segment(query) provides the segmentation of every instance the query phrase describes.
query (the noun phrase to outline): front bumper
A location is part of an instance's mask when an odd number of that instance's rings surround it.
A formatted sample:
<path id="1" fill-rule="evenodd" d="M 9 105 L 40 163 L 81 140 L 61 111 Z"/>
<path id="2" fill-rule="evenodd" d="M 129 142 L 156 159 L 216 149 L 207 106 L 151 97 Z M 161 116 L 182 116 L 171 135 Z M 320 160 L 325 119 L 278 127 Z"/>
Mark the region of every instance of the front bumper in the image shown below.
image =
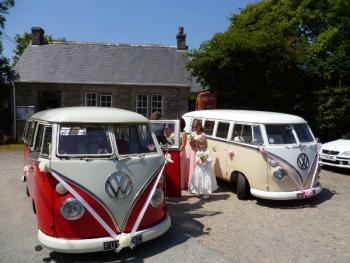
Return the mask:
<path id="1" fill-rule="evenodd" d="M 49 249 L 57 252 L 68 253 L 86 253 L 93 252 L 104 251 L 104 243 L 114 241 L 114 239 L 110 237 L 97 238 L 91 239 L 81 239 L 77 240 L 58 238 L 52 237 L 45 234 L 42 231 L 38 230 L 38 239 L 41 244 L 45 247 Z M 165 219 L 157 225 L 137 232 L 134 234 L 137 236 L 142 235 L 142 243 L 156 238 L 160 236 L 166 232 L 170 228 L 171 224 L 171 220 L 168 214 Z"/>
<path id="2" fill-rule="evenodd" d="M 264 199 L 277 200 L 289 200 L 300 199 L 309 198 L 307 197 L 303 197 L 304 195 L 304 191 L 310 190 L 313 192 L 313 196 L 317 195 L 318 194 L 323 190 L 322 186 L 319 182 L 317 186 L 310 189 L 306 189 L 302 191 L 282 192 L 269 192 L 251 188 L 250 191 L 253 196 Z"/>

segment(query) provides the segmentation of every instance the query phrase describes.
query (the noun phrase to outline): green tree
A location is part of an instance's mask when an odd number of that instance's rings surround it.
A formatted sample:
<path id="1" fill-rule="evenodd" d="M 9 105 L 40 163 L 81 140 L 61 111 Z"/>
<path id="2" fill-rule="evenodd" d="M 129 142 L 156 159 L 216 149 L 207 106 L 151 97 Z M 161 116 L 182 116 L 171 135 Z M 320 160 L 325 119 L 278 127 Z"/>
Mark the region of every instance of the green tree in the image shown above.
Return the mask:
<path id="1" fill-rule="evenodd" d="M 230 17 L 231 24 L 225 32 L 214 35 L 212 39 L 202 44 L 198 50 L 194 50 L 189 53 L 190 59 L 188 67 L 194 75 L 199 77 L 202 83 L 214 91 L 218 91 L 219 106 L 227 108 L 240 108 L 262 110 L 270 110 L 298 114 L 309 120 L 323 138 L 330 138 L 330 127 L 338 124 L 337 134 L 332 133 L 332 136 L 338 136 L 346 131 L 346 127 L 338 127 L 346 114 L 332 118 L 324 114 L 325 95 L 331 96 L 334 103 L 328 104 L 327 108 L 343 105 L 342 111 L 349 113 L 350 105 L 345 105 L 340 95 L 336 96 L 332 94 L 333 89 L 337 89 L 339 94 L 345 94 L 347 89 L 350 85 L 350 58 L 349 54 L 350 28 L 349 20 L 350 14 L 350 1 L 342 0 L 331 1 L 303 0 L 268 0 L 249 5 L 238 14 Z M 331 125 L 323 123 L 335 120 Z M 328 110 L 326 114 L 332 114 L 332 110 Z M 329 92 L 320 92 L 324 90 Z"/>
<path id="2" fill-rule="evenodd" d="M 30 44 L 32 36 L 30 33 L 25 32 L 23 35 L 18 35 L 18 33 L 15 37 L 16 44 L 16 48 L 14 51 L 15 54 L 13 58 L 13 67 L 16 65 L 20 57 L 23 53 L 27 46 Z M 55 39 L 50 35 L 45 35 L 44 38 L 44 43 L 47 44 L 56 41 L 64 42 L 65 40 L 65 38 L 59 38 Z"/>
<path id="3" fill-rule="evenodd" d="M 11 97 L 10 88 L 4 84 L 6 78 L 10 72 L 9 60 L 3 56 L 2 52 L 3 52 L 2 40 L 0 43 L 0 117 L 0 135 L 3 133 L 10 133 L 11 122 L 10 95 Z M 6 19 L 5 16 L 10 8 L 14 6 L 14 0 L 2 0 L 0 3 L 0 30 L 1 28 L 0 34 L 1 38 L 4 34 L 3 30 L 4 28 Z M 0 140 L 1 142 L 1 137 Z"/>

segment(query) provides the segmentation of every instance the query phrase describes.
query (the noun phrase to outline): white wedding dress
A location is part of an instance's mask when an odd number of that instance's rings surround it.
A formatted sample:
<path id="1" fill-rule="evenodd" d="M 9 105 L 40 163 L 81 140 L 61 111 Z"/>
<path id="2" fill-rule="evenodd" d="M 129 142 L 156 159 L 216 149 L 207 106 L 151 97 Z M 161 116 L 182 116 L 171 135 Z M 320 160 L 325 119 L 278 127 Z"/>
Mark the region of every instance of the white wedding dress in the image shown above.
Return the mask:
<path id="1" fill-rule="evenodd" d="M 194 172 L 190 179 L 189 188 L 190 192 L 197 194 L 202 194 L 206 196 L 210 194 L 217 189 L 217 184 L 216 179 L 211 166 L 212 158 L 209 151 L 207 150 L 198 150 L 196 154 L 196 160 L 197 164 Z M 200 160 L 200 156 L 204 154 L 208 156 L 207 161 L 204 162 L 206 163 L 199 164 L 198 161 Z"/>

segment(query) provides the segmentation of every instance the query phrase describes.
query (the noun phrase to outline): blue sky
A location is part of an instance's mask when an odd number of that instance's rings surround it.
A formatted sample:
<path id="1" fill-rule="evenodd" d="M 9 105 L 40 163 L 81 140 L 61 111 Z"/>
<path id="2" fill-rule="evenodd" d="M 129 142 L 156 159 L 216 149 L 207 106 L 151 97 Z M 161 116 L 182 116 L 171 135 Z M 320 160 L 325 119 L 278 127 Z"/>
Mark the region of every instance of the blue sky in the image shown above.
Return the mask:
<path id="1" fill-rule="evenodd" d="M 93 0 L 16 0 L 15 7 L 9 10 L 6 20 L 4 30 L 7 36 L 13 39 L 15 35 L 30 31 L 32 26 L 39 26 L 43 28 L 46 34 L 51 35 L 55 38 L 63 37 L 71 41 L 79 41 L 113 43 L 149 44 L 177 45 L 175 37 L 179 26 L 183 26 L 187 35 L 187 44 L 190 49 L 198 48 L 202 42 L 210 39 L 214 33 L 225 31 L 229 24 L 227 17 L 234 13 L 239 13 L 239 9 L 244 7 L 249 3 L 257 2 L 253 0 L 179 0 L 175 1 L 159 0 Z M 8 40 L 3 42 L 3 55 L 8 58 L 13 56 L 11 45 Z"/>

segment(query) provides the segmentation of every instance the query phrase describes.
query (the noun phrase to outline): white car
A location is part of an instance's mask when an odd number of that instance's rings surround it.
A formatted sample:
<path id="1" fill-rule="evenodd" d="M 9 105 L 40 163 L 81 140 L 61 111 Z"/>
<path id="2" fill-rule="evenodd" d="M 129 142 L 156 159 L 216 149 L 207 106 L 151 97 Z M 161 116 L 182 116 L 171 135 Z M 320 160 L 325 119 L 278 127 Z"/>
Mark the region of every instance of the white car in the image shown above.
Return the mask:
<path id="1" fill-rule="evenodd" d="M 350 133 L 349 133 L 342 138 L 344 139 L 340 139 L 323 144 L 321 148 L 320 159 L 320 163 L 324 165 L 326 165 L 344 168 L 350 168 Z"/>

